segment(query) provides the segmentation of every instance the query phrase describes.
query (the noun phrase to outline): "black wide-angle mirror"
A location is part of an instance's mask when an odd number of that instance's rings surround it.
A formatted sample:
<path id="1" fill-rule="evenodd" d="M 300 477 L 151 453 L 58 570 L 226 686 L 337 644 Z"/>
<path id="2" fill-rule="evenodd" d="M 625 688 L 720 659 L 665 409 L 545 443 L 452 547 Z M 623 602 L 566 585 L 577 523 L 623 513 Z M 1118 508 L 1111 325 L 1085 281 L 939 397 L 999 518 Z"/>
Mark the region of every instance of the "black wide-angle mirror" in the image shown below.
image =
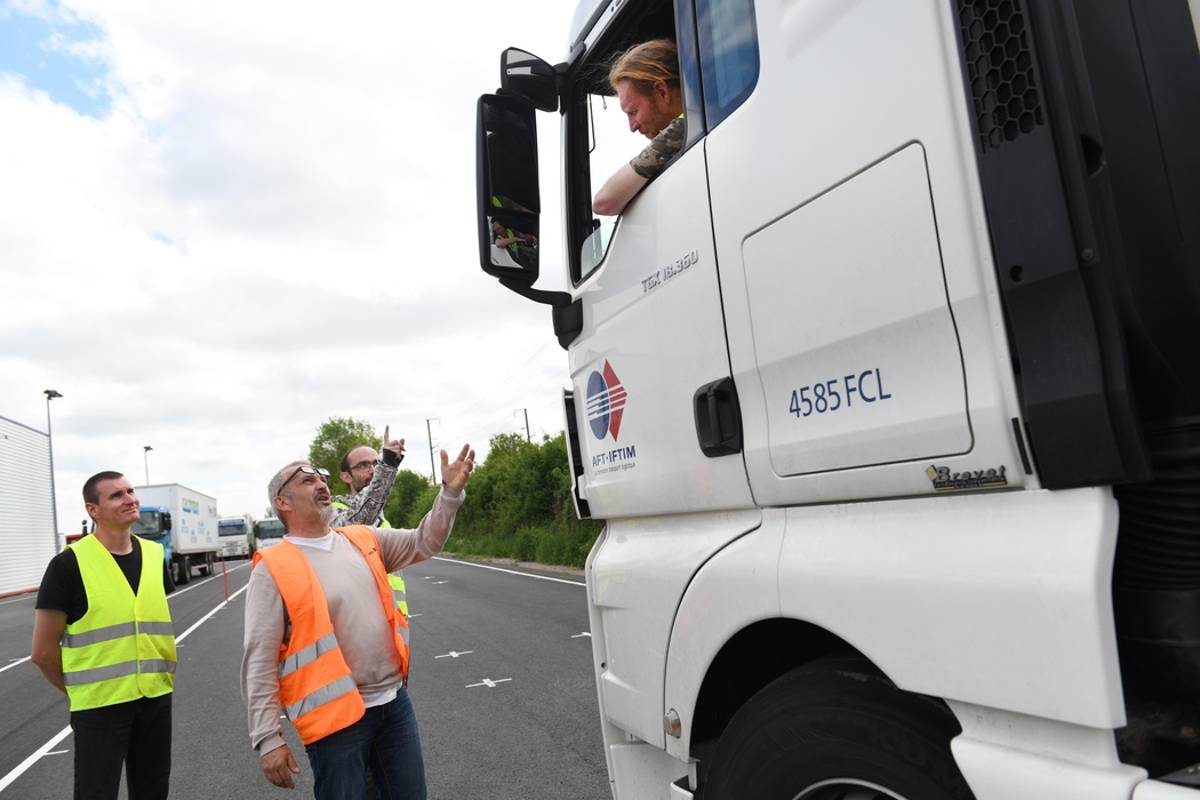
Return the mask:
<path id="1" fill-rule="evenodd" d="M 508 48 L 501 54 L 501 89 L 504 94 L 515 95 L 526 99 L 538 110 L 550 112 L 558 111 L 558 89 L 559 81 L 555 69 L 537 56 L 517 48 Z"/>
<path id="2" fill-rule="evenodd" d="M 483 95 L 478 103 L 477 156 L 478 221 L 481 267 L 489 275 L 532 285 L 539 275 L 539 218 L 540 210 L 536 134 L 533 105 L 522 97 Z"/>

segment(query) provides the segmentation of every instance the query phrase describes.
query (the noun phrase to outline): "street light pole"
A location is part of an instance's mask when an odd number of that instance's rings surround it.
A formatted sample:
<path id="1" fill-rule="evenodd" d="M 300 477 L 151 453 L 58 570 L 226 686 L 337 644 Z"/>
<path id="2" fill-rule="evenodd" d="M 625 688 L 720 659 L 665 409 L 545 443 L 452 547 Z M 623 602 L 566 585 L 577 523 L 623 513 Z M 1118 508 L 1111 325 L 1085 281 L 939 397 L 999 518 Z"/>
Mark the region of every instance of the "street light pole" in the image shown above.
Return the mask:
<path id="1" fill-rule="evenodd" d="M 153 448 L 148 445 L 143 445 L 144 453 L 144 460 L 145 470 L 146 486 L 150 485 L 148 469 L 148 454 Z"/>
<path id="2" fill-rule="evenodd" d="M 431 464 L 431 482 L 436 485 L 437 482 L 436 469 L 434 459 L 434 445 L 432 439 L 430 422 L 435 421 L 441 422 L 439 418 L 426 418 L 427 427 L 427 437 L 429 442 L 430 448 L 429 448 Z"/>
<path id="3" fill-rule="evenodd" d="M 60 398 L 64 396 L 54 389 L 48 389 L 43 391 L 46 396 L 47 430 L 50 467 L 52 506 L 52 515 L 54 530 L 55 551 L 58 552 L 58 535 L 57 508 L 52 437 L 50 407 L 50 401 L 55 398 Z"/>
<path id="4" fill-rule="evenodd" d="M 524 414 L 525 427 L 527 438 L 527 442 L 531 442 L 531 438 L 528 417 L 527 408 L 522 408 L 514 410 L 514 417 L 517 412 L 523 412 Z"/>

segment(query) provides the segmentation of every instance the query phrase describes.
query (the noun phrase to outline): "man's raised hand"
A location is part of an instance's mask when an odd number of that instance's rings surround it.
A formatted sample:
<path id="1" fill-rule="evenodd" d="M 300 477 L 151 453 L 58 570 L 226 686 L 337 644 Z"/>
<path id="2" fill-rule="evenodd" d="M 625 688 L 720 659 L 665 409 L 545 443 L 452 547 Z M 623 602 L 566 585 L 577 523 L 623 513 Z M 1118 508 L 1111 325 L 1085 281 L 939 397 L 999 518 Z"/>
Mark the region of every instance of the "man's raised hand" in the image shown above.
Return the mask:
<path id="1" fill-rule="evenodd" d="M 443 483 L 448 491 L 453 494 L 457 494 L 465 486 L 474 467 L 475 453 L 467 443 L 462 448 L 455 461 L 449 462 L 448 456 L 445 450 L 441 450 L 441 472 Z"/>
<path id="2" fill-rule="evenodd" d="M 397 463 L 403 460 L 405 447 L 405 441 L 403 438 L 396 440 L 390 440 L 390 426 L 385 426 L 382 449 L 393 453 L 397 459 Z"/>

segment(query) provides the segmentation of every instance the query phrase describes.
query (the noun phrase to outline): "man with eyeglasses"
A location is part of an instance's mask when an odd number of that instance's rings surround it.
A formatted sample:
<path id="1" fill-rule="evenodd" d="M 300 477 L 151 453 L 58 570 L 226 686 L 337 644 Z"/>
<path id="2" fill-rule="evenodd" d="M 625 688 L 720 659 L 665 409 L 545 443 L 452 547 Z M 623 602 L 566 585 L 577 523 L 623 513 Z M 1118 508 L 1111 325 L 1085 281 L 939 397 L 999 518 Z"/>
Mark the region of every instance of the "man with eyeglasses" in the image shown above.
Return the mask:
<path id="1" fill-rule="evenodd" d="M 333 527 L 350 524 L 362 524 L 386 528 L 391 527 L 383 513 L 386 502 L 394 483 L 398 468 L 404 457 L 404 439 L 390 440 L 390 426 L 385 426 L 382 455 L 369 446 L 354 447 L 341 458 L 339 477 L 349 488 L 349 494 L 345 496 L 333 496 L 331 504 L 336 513 L 332 522 Z"/>
<path id="2" fill-rule="evenodd" d="M 300 768 L 283 738 L 279 721 L 281 710 L 291 720 L 305 746 L 313 773 L 316 799 L 363 796 L 368 768 L 383 800 L 419 800 L 427 795 L 417 722 L 403 682 L 409 659 L 402 628 L 408 625 L 392 601 L 386 573 L 431 557 L 442 550 L 464 498 L 463 489 L 474 466 L 474 451 L 465 445 L 453 463 L 441 452 L 443 489 L 416 530 L 378 528 L 354 525 L 331 529 L 334 512 L 326 472 L 303 461 L 290 463 L 274 475 L 268 486 L 269 499 L 288 532 L 280 545 L 257 552 L 246 596 L 244 648 L 241 678 L 252 746 L 257 750 L 265 777 L 274 785 L 292 789 Z"/>

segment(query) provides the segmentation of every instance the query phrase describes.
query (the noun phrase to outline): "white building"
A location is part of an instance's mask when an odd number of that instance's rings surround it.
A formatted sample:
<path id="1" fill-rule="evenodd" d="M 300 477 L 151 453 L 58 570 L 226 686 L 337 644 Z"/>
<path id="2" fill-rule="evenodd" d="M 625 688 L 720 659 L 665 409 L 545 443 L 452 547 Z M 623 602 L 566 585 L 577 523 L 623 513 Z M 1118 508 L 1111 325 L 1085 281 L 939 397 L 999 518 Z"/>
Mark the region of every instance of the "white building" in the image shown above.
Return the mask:
<path id="1" fill-rule="evenodd" d="M 49 438 L 47 434 L 0 416 L 0 595 L 37 588 L 48 562 L 56 553 L 58 547 L 54 521 Z"/>

